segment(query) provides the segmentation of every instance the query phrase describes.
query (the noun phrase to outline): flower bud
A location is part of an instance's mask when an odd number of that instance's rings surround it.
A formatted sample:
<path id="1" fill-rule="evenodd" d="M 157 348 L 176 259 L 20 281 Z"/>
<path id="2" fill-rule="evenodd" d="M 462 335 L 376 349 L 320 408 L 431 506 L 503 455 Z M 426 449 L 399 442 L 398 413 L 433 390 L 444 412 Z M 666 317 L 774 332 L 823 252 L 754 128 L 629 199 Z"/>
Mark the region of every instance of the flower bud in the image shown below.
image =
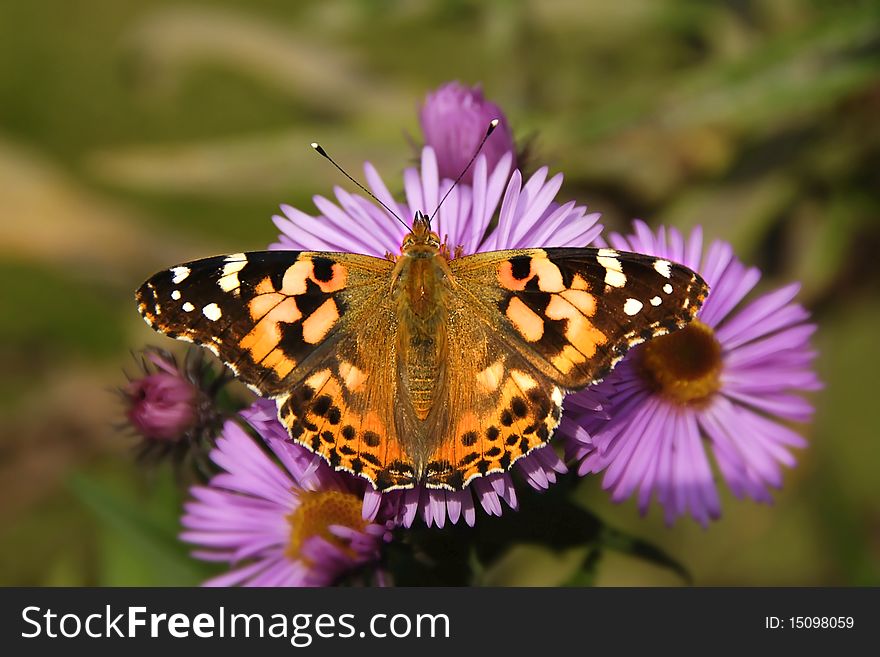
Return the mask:
<path id="1" fill-rule="evenodd" d="M 441 178 L 455 179 L 463 170 L 475 152 L 493 119 L 499 119 L 499 124 L 480 151 L 485 157 L 490 171 L 506 152 L 515 152 L 515 145 L 505 115 L 497 105 L 485 99 L 479 86 L 467 87 L 455 81 L 443 85 L 436 90 L 428 94 L 420 110 L 420 121 L 426 144 L 434 149 Z M 472 182 L 473 170 L 469 170 L 462 179 L 467 185 Z"/>

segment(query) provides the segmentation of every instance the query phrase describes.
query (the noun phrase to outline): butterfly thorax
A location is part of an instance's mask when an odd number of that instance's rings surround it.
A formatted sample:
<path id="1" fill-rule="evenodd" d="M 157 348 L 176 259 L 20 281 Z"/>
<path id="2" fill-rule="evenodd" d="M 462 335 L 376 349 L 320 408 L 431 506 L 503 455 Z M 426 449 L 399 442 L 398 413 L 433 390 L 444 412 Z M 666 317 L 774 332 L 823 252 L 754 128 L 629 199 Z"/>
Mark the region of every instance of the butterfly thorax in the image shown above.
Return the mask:
<path id="1" fill-rule="evenodd" d="M 444 357 L 446 351 L 448 296 L 450 292 L 451 278 L 446 251 L 442 246 L 438 235 L 430 230 L 427 218 L 417 213 L 412 231 L 404 238 L 393 278 L 392 294 L 399 321 L 397 337 L 398 367 L 403 390 L 407 392 L 415 416 L 420 420 L 426 420 L 436 399 L 442 380 Z"/>

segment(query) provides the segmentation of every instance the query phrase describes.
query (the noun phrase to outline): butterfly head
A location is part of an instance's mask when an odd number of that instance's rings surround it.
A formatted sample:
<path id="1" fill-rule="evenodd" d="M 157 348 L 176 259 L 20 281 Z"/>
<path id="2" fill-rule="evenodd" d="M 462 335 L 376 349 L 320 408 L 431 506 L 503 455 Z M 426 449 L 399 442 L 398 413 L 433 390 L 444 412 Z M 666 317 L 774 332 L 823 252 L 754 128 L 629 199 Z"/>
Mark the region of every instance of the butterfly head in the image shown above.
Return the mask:
<path id="1" fill-rule="evenodd" d="M 435 232 L 431 230 L 429 217 L 421 212 L 416 212 L 411 231 L 404 238 L 401 245 L 401 250 L 403 254 L 411 257 L 431 257 L 437 254 L 441 247 L 441 241 L 439 235 Z"/>

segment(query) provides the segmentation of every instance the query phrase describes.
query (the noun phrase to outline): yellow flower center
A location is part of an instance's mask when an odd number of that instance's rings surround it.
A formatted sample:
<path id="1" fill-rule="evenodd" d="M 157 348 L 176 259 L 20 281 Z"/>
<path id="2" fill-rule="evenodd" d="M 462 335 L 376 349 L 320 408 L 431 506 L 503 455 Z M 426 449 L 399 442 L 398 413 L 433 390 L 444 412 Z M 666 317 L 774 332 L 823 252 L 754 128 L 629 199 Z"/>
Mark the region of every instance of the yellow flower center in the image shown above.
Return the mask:
<path id="1" fill-rule="evenodd" d="M 290 542 L 285 554 L 292 559 L 302 560 L 308 565 L 312 565 L 309 559 L 301 554 L 302 547 L 307 539 L 318 536 L 338 547 L 353 559 L 357 554 L 346 542 L 330 532 L 329 527 L 333 525 L 346 526 L 361 532 L 368 523 L 362 516 L 362 500 L 353 494 L 332 490 L 323 491 L 298 491 L 300 503 L 297 509 L 287 516 L 291 529 Z"/>
<path id="2" fill-rule="evenodd" d="M 641 347 L 636 356 L 635 365 L 640 376 L 653 391 L 677 403 L 697 405 L 704 403 L 720 388 L 720 375 L 722 367 L 722 349 L 711 327 L 695 319 L 684 328 L 667 335 L 651 340 Z"/>

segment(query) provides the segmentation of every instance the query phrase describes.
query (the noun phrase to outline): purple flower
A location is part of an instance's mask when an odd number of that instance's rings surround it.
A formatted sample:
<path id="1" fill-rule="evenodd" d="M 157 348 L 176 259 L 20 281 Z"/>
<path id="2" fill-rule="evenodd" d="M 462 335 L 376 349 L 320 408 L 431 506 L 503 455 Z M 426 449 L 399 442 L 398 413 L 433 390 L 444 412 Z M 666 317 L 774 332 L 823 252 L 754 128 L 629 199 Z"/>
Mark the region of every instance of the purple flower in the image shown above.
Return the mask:
<path id="1" fill-rule="evenodd" d="M 586 246 L 599 235 L 598 215 L 571 201 L 561 205 L 553 202 L 562 182 L 561 173 L 549 178 L 546 166 L 540 169 L 524 182 L 518 169 L 511 172 L 512 153 L 506 153 L 493 168 L 483 153 L 475 161 L 473 185 L 458 184 L 441 208 L 433 228 L 446 237 L 450 247 L 461 246 L 465 255 L 480 251 L 533 246 Z M 280 249 L 347 251 L 382 256 L 387 252 L 398 253 L 406 230 L 385 211 L 366 198 L 335 188 L 337 204 L 319 195 L 314 200 L 322 215 L 314 217 L 289 206 L 281 206 L 285 216 L 273 218 L 281 232 L 280 241 L 269 248 Z M 399 523 L 409 527 L 419 515 L 429 525 L 445 526 L 446 521 L 475 524 L 475 501 L 490 515 L 501 515 L 505 505 L 515 509 L 518 504 L 510 473 L 499 473 L 476 479 L 465 490 L 457 492 L 419 488 L 382 494 L 368 489 L 364 498 L 364 514 L 368 518 L 392 505 Z M 409 168 L 403 173 L 407 204 L 397 203 L 371 164 L 365 164 L 366 181 L 374 194 L 403 217 L 412 218 L 417 210 L 431 212 L 453 182 L 440 176 L 434 150 L 428 145 L 422 150 L 421 169 Z M 567 468 L 551 447 L 539 448 L 515 463 L 514 467 L 534 489 L 547 489 Z M 586 391 L 572 407 L 582 409 L 601 407 L 601 399 Z M 498 222 L 490 231 L 490 222 L 498 210 Z"/>
<path id="2" fill-rule="evenodd" d="M 441 177 L 455 179 L 463 170 L 474 153 L 493 119 L 499 119 L 499 125 L 486 142 L 481 152 L 486 156 L 490 168 L 494 166 L 507 154 L 515 155 L 515 145 L 505 115 L 497 105 L 484 99 L 480 85 L 471 88 L 454 81 L 445 84 L 428 94 L 421 108 L 419 117 L 426 144 L 434 149 Z M 473 180 L 473 171 L 468 171 L 462 179 L 470 184 Z M 420 208 L 427 211 L 433 208 Z"/>
<path id="3" fill-rule="evenodd" d="M 208 586 L 321 586 L 331 584 L 344 574 L 377 561 L 382 543 L 390 539 L 390 523 L 369 522 L 362 517 L 362 482 L 336 473 L 318 457 L 298 445 L 291 444 L 286 433 L 274 418 L 274 405 L 262 400 L 241 413 L 277 458 L 277 463 L 233 420 L 227 421 L 210 457 L 221 470 L 206 486 L 194 486 L 182 520 L 182 540 L 200 546 L 192 555 L 204 560 L 227 562 L 233 567 L 230 571 L 206 582 Z"/>
<path id="4" fill-rule="evenodd" d="M 769 488 L 782 486 L 781 465 L 793 466 L 792 448 L 805 446 L 804 439 L 784 423 L 808 421 L 814 409 L 798 394 L 822 387 L 811 367 L 815 354 L 807 341 L 816 328 L 805 309 L 792 301 L 800 286 L 791 284 L 738 307 L 760 278 L 760 272 L 737 261 L 729 244 L 715 241 L 704 253 L 700 228 L 695 229 L 687 240 L 674 229 L 653 233 L 643 222 L 635 222 L 635 234 L 625 237 L 613 233 L 609 241 L 614 248 L 646 253 L 681 263 L 700 273 L 712 289 L 696 320 L 683 330 L 652 340 L 633 350 L 596 390 L 609 398 L 607 422 L 585 417 L 586 438 L 568 441 L 567 456 L 580 460 L 579 474 L 605 472 L 603 483 L 618 503 L 637 492 L 639 511 L 645 512 L 654 493 L 663 507 L 668 524 L 687 512 L 704 526 L 720 515 L 720 504 L 709 456 L 710 452 L 722 477 L 736 496 L 770 502 Z"/>
<path id="5" fill-rule="evenodd" d="M 142 377 L 131 380 L 123 390 L 128 403 L 126 415 L 132 427 L 144 438 L 153 440 L 177 442 L 196 423 L 197 413 L 196 405 L 200 390 L 179 370 L 171 356 L 150 350 L 145 352 L 144 357 L 155 367 L 155 371 Z"/>

